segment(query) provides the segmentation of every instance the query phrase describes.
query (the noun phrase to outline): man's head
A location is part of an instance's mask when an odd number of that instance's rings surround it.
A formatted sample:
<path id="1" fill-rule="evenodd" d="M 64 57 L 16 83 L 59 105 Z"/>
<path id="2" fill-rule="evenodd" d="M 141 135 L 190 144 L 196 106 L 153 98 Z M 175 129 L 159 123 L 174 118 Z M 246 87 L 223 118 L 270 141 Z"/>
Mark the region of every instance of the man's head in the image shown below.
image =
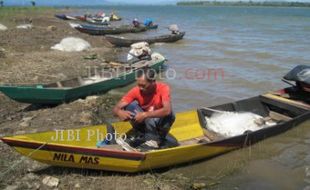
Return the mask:
<path id="1" fill-rule="evenodd" d="M 137 83 L 138 86 L 141 91 L 145 93 L 152 92 L 154 87 L 155 82 L 156 72 L 154 69 L 147 67 L 146 68 L 142 68 L 137 71 L 136 79 Z"/>

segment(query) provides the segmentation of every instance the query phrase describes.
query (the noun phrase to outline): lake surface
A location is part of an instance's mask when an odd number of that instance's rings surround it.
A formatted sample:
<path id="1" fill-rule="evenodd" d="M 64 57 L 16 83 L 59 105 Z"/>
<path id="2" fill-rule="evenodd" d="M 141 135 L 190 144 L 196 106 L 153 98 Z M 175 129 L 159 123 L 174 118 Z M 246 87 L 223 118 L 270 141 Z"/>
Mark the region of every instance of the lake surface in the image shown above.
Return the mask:
<path id="1" fill-rule="evenodd" d="M 172 89 L 173 106 L 176 112 L 203 106 L 214 105 L 258 95 L 273 90 L 287 86 L 281 81 L 281 77 L 298 64 L 310 65 L 310 9 L 306 8 L 231 7 L 188 7 L 166 6 L 119 6 L 117 7 L 102 7 L 108 12 L 113 9 L 128 23 L 136 17 L 141 21 L 148 17 L 152 18 L 160 25 L 158 30 L 146 32 L 140 35 L 155 35 L 168 33 L 167 27 L 171 24 L 177 24 L 182 31 L 187 31 L 184 40 L 171 44 L 156 44 L 150 47 L 155 51 L 160 52 L 168 59 L 169 69 L 176 70 L 176 79 L 170 79 L 166 77 L 162 80 L 170 84 Z M 297 128 L 286 133 L 264 141 L 249 148 L 235 151 L 210 160 L 187 166 L 174 169 L 168 173 L 181 174 L 199 182 L 214 183 L 214 189 L 310 189 L 310 121 Z M 129 87 L 120 90 L 124 93 Z M 214 75 L 215 70 L 218 74 L 216 79 Z M 95 11 L 89 8 L 90 12 Z M 169 76 L 173 76 L 173 71 Z"/>

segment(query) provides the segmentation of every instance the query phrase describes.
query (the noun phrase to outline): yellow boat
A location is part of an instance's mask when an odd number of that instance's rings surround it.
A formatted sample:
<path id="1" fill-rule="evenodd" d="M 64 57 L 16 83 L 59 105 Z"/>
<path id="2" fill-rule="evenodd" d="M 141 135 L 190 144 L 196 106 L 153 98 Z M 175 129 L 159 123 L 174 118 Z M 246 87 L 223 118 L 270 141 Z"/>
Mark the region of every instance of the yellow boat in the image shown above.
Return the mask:
<path id="1" fill-rule="evenodd" d="M 176 120 L 170 132 L 170 136 L 177 140 L 178 146 L 170 148 L 142 152 L 135 149 L 129 150 L 124 150 L 122 146 L 117 144 L 113 145 L 107 145 L 102 148 L 97 148 L 95 144 L 107 134 L 107 129 L 106 125 L 102 125 L 86 127 L 79 129 L 51 131 L 42 133 L 29 134 L 2 138 L 2 141 L 15 148 L 18 152 L 35 160 L 52 165 L 59 166 L 126 172 L 136 172 L 169 166 L 212 157 L 249 145 L 268 137 L 281 133 L 310 119 L 310 105 L 304 102 L 287 99 L 272 94 L 263 95 L 231 103 L 210 107 L 212 109 L 227 111 L 238 111 L 236 112 L 249 111 L 258 114 L 276 123 L 274 126 L 266 127 L 256 131 L 248 131 L 243 134 L 237 136 L 226 138 L 209 130 L 205 117 L 210 117 L 213 112 L 205 108 L 180 113 L 176 115 Z M 115 131 L 119 134 L 124 134 L 130 131 L 131 127 L 128 122 L 118 122 L 113 124 Z"/>

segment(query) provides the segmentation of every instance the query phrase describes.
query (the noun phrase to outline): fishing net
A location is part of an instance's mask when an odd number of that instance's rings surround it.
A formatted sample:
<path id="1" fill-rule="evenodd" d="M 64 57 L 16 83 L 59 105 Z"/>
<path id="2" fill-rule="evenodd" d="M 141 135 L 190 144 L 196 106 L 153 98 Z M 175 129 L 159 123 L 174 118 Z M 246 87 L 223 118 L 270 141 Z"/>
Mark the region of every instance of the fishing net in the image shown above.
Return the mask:
<path id="1" fill-rule="evenodd" d="M 68 52 L 77 52 L 86 50 L 92 47 L 91 46 L 87 41 L 86 41 L 82 39 L 73 37 L 68 37 L 63 39 L 62 39 L 60 43 L 55 45 L 51 47 L 51 49 Z"/>
<path id="2" fill-rule="evenodd" d="M 9 29 L 7 27 L 1 24 L 0 25 L 0 31 L 3 31 Z"/>
<path id="3" fill-rule="evenodd" d="M 32 24 L 24 24 L 16 26 L 17 29 L 31 29 L 33 27 Z"/>
<path id="4" fill-rule="evenodd" d="M 232 112 L 225 112 L 221 113 L 214 113 L 210 118 L 206 117 L 207 124 L 207 128 L 223 136 L 228 137 L 244 134 L 247 131 L 255 131 L 261 129 L 265 127 L 274 125 L 276 123 L 269 122 L 265 122 L 263 117 L 259 115 L 249 112 L 240 113 Z"/>

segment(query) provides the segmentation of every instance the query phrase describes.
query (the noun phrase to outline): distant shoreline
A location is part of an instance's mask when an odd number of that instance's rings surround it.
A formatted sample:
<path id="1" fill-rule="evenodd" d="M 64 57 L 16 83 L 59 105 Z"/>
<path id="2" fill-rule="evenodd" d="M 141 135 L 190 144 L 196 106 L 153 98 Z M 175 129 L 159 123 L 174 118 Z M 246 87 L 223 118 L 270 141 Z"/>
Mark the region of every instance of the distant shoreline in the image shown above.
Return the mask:
<path id="1" fill-rule="evenodd" d="M 271 2 L 267 1 L 257 2 L 250 1 L 244 2 L 241 1 L 237 2 L 217 1 L 182 1 L 177 3 L 177 6 L 251 6 L 270 7 L 309 7 L 310 9 L 310 3 L 300 2 Z"/>

